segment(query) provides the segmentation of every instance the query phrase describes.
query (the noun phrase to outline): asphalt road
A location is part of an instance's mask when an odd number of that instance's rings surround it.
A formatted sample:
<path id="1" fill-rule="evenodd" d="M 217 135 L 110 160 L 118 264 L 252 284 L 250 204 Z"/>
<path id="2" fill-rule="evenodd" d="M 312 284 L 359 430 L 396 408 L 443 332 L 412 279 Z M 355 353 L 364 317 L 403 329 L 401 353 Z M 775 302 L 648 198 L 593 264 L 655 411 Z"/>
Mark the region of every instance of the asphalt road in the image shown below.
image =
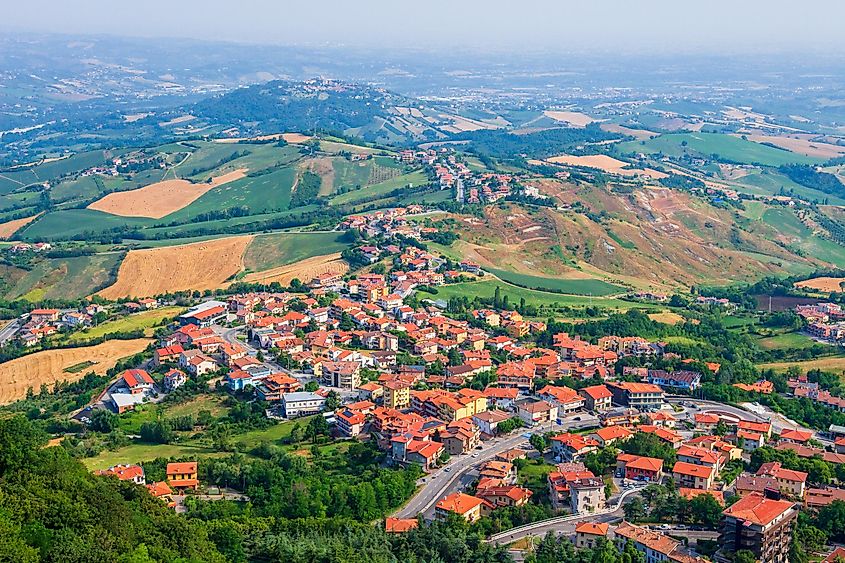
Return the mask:
<path id="1" fill-rule="evenodd" d="M 469 473 L 484 462 L 492 459 L 500 453 L 517 447 L 528 440 L 523 436 L 526 432 L 547 431 L 557 432 L 598 426 L 598 418 L 583 413 L 579 422 L 571 418 L 561 425 L 556 425 L 523 429 L 514 435 L 496 439 L 485 443 L 483 450 L 476 450 L 470 454 L 453 457 L 446 467 L 426 476 L 421 489 L 407 504 L 393 515 L 402 518 L 412 518 L 420 514 L 430 518 L 433 514 L 433 509 L 436 502 L 447 495 L 457 491 L 467 482 L 463 479 L 469 479 Z M 472 457 L 475 453 L 479 457 Z"/>
<path id="2" fill-rule="evenodd" d="M 500 545 L 506 545 L 529 536 L 544 536 L 549 532 L 553 532 L 559 535 L 573 535 L 578 524 L 585 522 L 608 523 L 620 520 L 623 515 L 623 504 L 626 499 L 639 493 L 644 487 L 639 487 L 634 489 L 629 489 L 622 494 L 613 506 L 602 512 L 579 515 L 567 515 L 522 526 L 491 536 L 488 541 Z"/>
<path id="3" fill-rule="evenodd" d="M 824 443 L 829 441 L 819 435 L 816 431 L 802 426 L 762 406 L 754 407 L 757 411 L 716 402 L 685 397 L 669 397 L 666 401 L 676 404 L 682 402 L 691 402 L 698 406 L 696 410 L 685 406 L 685 412 L 691 417 L 697 412 L 725 413 L 746 421 L 768 421 L 772 423 L 773 434 L 778 434 L 785 429 L 797 429 L 812 432 L 815 439 Z"/>
<path id="4" fill-rule="evenodd" d="M 10 322 L 4 327 L 0 331 L 0 345 L 2 345 L 12 338 L 13 338 L 20 328 L 21 324 L 21 320 L 16 318 Z"/>

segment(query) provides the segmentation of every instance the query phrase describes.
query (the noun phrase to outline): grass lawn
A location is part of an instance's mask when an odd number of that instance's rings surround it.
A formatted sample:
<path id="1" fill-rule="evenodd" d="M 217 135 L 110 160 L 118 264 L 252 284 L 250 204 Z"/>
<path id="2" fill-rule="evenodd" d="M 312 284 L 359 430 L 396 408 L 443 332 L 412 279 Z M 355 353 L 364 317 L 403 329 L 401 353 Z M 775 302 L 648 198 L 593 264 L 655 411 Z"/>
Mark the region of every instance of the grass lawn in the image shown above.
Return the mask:
<path id="1" fill-rule="evenodd" d="M 502 297 L 507 295 L 510 303 L 516 304 L 524 297 L 527 303 L 540 307 L 585 306 L 594 306 L 604 308 L 615 308 L 623 310 L 634 308 L 649 308 L 648 304 L 628 302 L 620 299 L 603 297 L 592 297 L 551 293 L 514 286 L 500 280 L 489 280 L 452 284 L 439 287 L 437 295 L 428 296 L 422 293 L 421 296 L 437 300 L 447 301 L 450 297 L 465 296 L 471 299 L 476 296 L 489 298 L 494 295 L 496 287 L 500 287 Z"/>
<path id="2" fill-rule="evenodd" d="M 190 415 L 196 416 L 201 410 L 208 410 L 216 417 L 225 416 L 229 409 L 223 405 L 223 400 L 220 396 L 208 395 L 201 395 L 187 402 L 175 404 L 161 403 L 140 405 L 135 410 L 125 413 L 119 417 L 119 427 L 128 434 L 139 434 L 142 423 L 154 421 L 160 418 L 171 419 L 179 416 Z M 194 445 L 200 444 L 189 440 L 185 442 Z"/>
<path id="3" fill-rule="evenodd" d="M 755 324 L 757 320 L 756 317 L 740 316 L 731 316 L 722 317 L 722 322 L 725 328 L 732 329 L 739 329 Z"/>
<path id="4" fill-rule="evenodd" d="M 812 346 L 817 343 L 807 336 L 798 332 L 789 332 L 772 336 L 759 338 L 757 342 L 760 347 L 767 350 L 776 349 L 804 349 Z"/>
<path id="5" fill-rule="evenodd" d="M 531 490 L 536 494 L 541 494 L 548 489 L 547 475 L 556 467 L 546 463 L 543 458 L 538 458 L 530 460 L 517 470 L 519 484 Z"/>
<path id="6" fill-rule="evenodd" d="M 661 339 L 665 342 L 675 344 L 689 345 L 693 345 L 702 343 L 702 341 L 694 339 L 689 337 L 683 336 L 668 336 Z"/>
<path id="7" fill-rule="evenodd" d="M 163 320 L 177 316 L 186 309 L 174 306 L 145 311 L 129 315 L 112 321 L 108 321 L 91 328 L 69 334 L 63 342 L 79 343 L 115 332 L 126 332 L 143 329 L 146 336 L 152 336 L 152 328 L 160 324 Z"/>
<path id="8" fill-rule="evenodd" d="M 527 288 L 567 294 L 582 295 L 604 296 L 624 292 L 624 288 L 596 279 L 572 279 L 550 278 L 512 272 L 503 270 L 488 268 L 489 271 L 504 281 Z"/>
<path id="9" fill-rule="evenodd" d="M 233 436 L 233 442 L 243 444 L 249 448 L 253 448 L 264 442 L 276 442 L 290 435 L 294 425 L 298 422 L 301 427 L 305 428 L 312 417 L 301 417 L 295 421 L 289 421 L 280 423 L 266 429 L 255 430 Z"/>
<path id="10" fill-rule="evenodd" d="M 713 155 L 726 160 L 746 164 L 755 164 L 774 167 L 790 163 L 809 164 L 821 163 L 821 160 L 725 134 L 696 132 L 694 133 L 678 133 L 664 134 L 649 140 L 623 142 L 616 146 L 621 153 L 636 152 L 651 154 L 661 153 L 668 156 L 679 157 L 685 154 L 697 155 L 709 158 Z"/>
<path id="11" fill-rule="evenodd" d="M 153 460 L 160 457 L 168 458 L 175 457 L 210 458 L 226 456 L 230 454 L 223 452 L 215 452 L 209 448 L 178 444 L 133 444 L 114 451 L 104 451 L 94 457 L 82 460 L 85 466 L 92 470 L 105 469 L 119 463 L 126 463 L 130 464 Z"/>

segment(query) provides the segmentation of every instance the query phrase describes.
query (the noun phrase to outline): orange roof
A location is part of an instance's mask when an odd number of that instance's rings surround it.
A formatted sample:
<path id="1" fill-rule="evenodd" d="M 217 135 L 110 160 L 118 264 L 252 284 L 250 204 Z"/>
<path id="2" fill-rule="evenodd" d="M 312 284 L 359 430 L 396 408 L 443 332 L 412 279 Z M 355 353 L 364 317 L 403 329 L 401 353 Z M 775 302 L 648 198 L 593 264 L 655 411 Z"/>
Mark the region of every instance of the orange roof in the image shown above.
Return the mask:
<path id="1" fill-rule="evenodd" d="M 682 487 L 678 489 L 678 491 L 680 496 L 688 500 L 692 499 L 705 494 L 713 496 L 715 500 L 724 506 L 724 495 L 722 491 L 705 490 Z"/>
<path id="2" fill-rule="evenodd" d="M 653 384 L 633 382 L 619 382 L 612 384 L 615 386 L 623 389 L 631 393 L 663 393 L 662 388 Z"/>
<path id="3" fill-rule="evenodd" d="M 165 481 L 161 481 L 147 484 L 146 487 L 154 497 L 159 497 L 172 494 L 172 490 Z"/>
<path id="4" fill-rule="evenodd" d="M 662 459 L 642 456 L 638 456 L 630 454 L 618 454 L 617 459 L 625 462 L 625 467 L 643 471 L 658 472 L 662 469 L 664 463 Z"/>
<path id="5" fill-rule="evenodd" d="M 799 442 L 805 442 L 813 437 L 813 431 L 806 431 L 790 429 L 785 429 L 781 431 L 780 436 L 781 439 L 786 439 Z"/>
<path id="6" fill-rule="evenodd" d="M 696 423 L 709 424 L 717 424 L 720 419 L 718 415 L 707 413 L 695 413 L 694 418 Z"/>
<path id="7" fill-rule="evenodd" d="M 191 462 L 178 462 L 168 463 L 166 467 L 166 475 L 177 474 L 188 474 L 197 472 L 197 464 L 196 460 Z"/>
<path id="8" fill-rule="evenodd" d="M 460 492 L 448 495 L 436 503 L 436 508 L 447 511 L 454 512 L 463 516 L 484 502 L 482 499 Z"/>
<path id="9" fill-rule="evenodd" d="M 575 531 L 576 533 L 580 533 L 601 536 L 606 536 L 610 525 L 606 523 L 583 522 L 576 526 Z"/>
<path id="10" fill-rule="evenodd" d="M 417 528 L 419 523 L 417 519 L 407 519 L 391 517 L 387 517 L 385 520 L 385 531 L 388 533 L 403 533 L 413 529 Z"/>
<path id="11" fill-rule="evenodd" d="M 633 432 L 624 427 L 617 425 L 610 425 L 612 426 L 602 427 L 594 433 L 604 441 L 626 438 L 632 436 Z"/>
<path id="12" fill-rule="evenodd" d="M 117 477 L 121 480 L 132 480 L 138 477 L 144 477 L 144 469 L 137 465 L 129 465 L 119 464 L 114 466 L 113 466 L 106 470 L 97 473 L 101 475 L 113 475 Z"/>
<path id="13" fill-rule="evenodd" d="M 612 394 L 608 388 L 604 385 L 596 385 L 583 388 L 581 390 L 589 395 L 593 400 L 597 400 L 612 397 Z"/>
<path id="14" fill-rule="evenodd" d="M 678 473 L 684 475 L 692 476 L 698 478 L 707 479 L 712 478 L 714 470 L 712 466 L 697 465 L 681 461 L 677 461 L 673 468 L 673 473 Z"/>
<path id="15" fill-rule="evenodd" d="M 763 422 L 749 421 L 742 420 L 738 422 L 738 428 L 764 434 L 769 432 L 771 429 L 771 423 L 767 422 Z"/>
<path id="16" fill-rule="evenodd" d="M 763 526 L 767 525 L 788 511 L 794 508 L 794 503 L 783 500 L 766 499 L 762 493 L 752 492 L 747 495 L 732 505 L 722 513 L 726 516 L 732 517 Z"/>
<path id="17" fill-rule="evenodd" d="M 122 377 L 125 382 L 129 387 L 133 387 L 142 383 L 151 384 L 155 382 L 146 371 L 141 369 L 130 369 L 123 372 Z"/>
<path id="18" fill-rule="evenodd" d="M 549 395 L 561 403 L 569 403 L 575 401 L 583 401 L 576 391 L 570 388 L 563 386 L 557 386 L 547 385 L 538 391 L 538 395 Z"/>

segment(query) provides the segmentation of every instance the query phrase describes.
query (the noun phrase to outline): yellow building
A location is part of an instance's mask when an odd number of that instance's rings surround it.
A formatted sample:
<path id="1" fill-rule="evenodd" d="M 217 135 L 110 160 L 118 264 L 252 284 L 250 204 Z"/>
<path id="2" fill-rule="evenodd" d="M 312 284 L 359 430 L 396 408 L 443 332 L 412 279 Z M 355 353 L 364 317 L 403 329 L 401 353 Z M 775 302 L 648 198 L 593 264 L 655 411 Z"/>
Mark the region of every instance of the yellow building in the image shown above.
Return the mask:
<path id="1" fill-rule="evenodd" d="M 410 404 L 410 384 L 402 381 L 389 381 L 384 384 L 385 393 L 384 394 L 384 407 L 391 408 L 399 410 L 408 408 Z"/>
<path id="2" fill-rule="evenodd" d="M 179 463 L 168 463 L 166 467 L 166 475 L 169 486 L 176 489 L 183 489 L 188 488 L 195 489 L 199 486 L 197 466 L 197 462 L 183 462 Z"/>

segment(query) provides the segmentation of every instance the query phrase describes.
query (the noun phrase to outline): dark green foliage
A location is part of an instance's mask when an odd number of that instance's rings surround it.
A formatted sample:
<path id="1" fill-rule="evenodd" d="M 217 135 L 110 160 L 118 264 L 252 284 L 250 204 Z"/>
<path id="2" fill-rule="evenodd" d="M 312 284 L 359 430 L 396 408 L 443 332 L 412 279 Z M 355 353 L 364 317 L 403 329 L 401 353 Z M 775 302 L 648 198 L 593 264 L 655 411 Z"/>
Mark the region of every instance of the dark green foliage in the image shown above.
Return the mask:
<path id="1" fill-rule="evenodd" d="M 562 153 L 570 146 L 587 142 L 595 142 L 620 138 L 620 135 L 603 131 L 598 125 L 592 124 L 584 128 L 563 128 L 551 129 L 523 135 L 518 135 L 502 130 L 482 130 L 460 134 L 457 138 L 470 141 L 468 147 L 471 152 L 488 157 L 507 159 L 514 158 L 515 155 L 527 154 L 531 157 L 542 158 Z"/>
<path id="2" fill-rule="evenodd" d="M 664 459 L 664 468 L 670 471 L 677 459 L 677 454 L 674 448 L 669 444 L 663 441 L 654 434 L 639 432 L 620 445 L 620 449 L 627 453 L 654 458 Z"/>
<path id="3" fill-rule="evenodd" d="M 107 562 L 116 561 L 226 561 L 210 541 L 203 523 L 180 517 L 140 486 L 110 477 L 95 477 L 61 447 L 42 448 L 47 438 L 30 423 L 19 417 L 0 421 L 0 496 L 3 500 L 0 521 L 3 539 L 0 543 L 0 561 L 19 561 Z"/>
<path id="4" fill-rule="evenodd" d="M 357 87 L 338 92 L 332 92 L 324 97 L 315 95 L 302 95 L 296 91 L 297 82 L 275 81 L 235 90 L 221 96 L 204 100 L 196 104 L 191 111 L 196 115 L 227 123 L 260 122 L 267 130 L 290 131 L 312 131 L 317 125 L 322 130 L 340 131 L 369 124 L 382 113 L 381 109 L 385 96 L 369 88 Z"/>
<path id="5" fill-rule="evenodd" d="M 660 184 L 666 187 L 680 189 L 703 189 L 706 187 L 703 181 L 693 177 L 679 174 L 670 174 L 670 175 L 659 180 Z"/>
<path id="6" fill-rule="evenodd" d="M 296 188 L 291 197 L 289 208 L 299 207 L 315 203 L 318 196 L 322 181 L 320 176 L 310 171 L 304 171 L 296 184 Z"/>
<path id="7" fill-rule="evenodd" d="M 818 171 L 814 166 L 806 165 L 794 164 L 781 166 L 779 170 L 795 182 L 806 187 L 830 194 L 835 195 L 841 195 L 845 187 L 842 183 L 835 175 L 825 172 Z"/>

